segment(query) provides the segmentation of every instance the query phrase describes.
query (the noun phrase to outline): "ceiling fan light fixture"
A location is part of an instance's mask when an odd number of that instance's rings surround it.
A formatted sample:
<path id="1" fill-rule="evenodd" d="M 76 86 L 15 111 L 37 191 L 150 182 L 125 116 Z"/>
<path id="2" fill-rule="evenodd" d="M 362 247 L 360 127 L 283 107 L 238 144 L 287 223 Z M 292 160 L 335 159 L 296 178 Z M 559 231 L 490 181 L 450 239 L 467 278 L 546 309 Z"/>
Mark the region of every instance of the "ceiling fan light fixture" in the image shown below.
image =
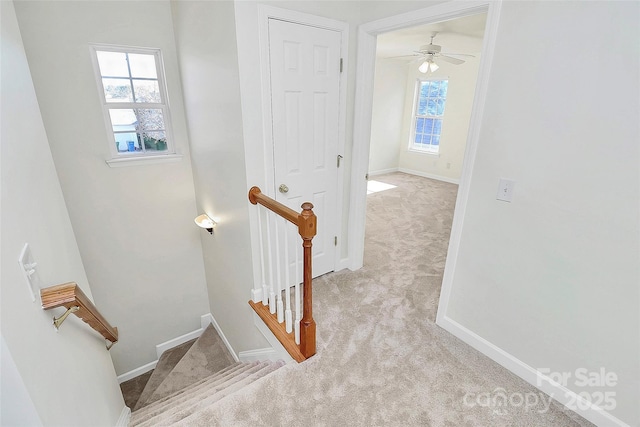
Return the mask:
<path id="1" fill-rule="evenodd" d="M 424 61 L 418 68 L 420 72 L 425 73 L 429 72 L 434 72 L 440 67 L 432 60 L 434 59 L 429 58 Z"/>

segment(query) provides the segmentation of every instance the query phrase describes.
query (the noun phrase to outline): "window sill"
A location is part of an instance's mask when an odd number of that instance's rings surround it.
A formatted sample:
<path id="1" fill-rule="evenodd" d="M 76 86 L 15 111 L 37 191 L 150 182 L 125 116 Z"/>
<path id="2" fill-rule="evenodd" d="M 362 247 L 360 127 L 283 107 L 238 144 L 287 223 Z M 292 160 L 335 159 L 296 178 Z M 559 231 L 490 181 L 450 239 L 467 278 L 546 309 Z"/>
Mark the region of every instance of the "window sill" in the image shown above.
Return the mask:
<path id="1" fill-rule="evenodd" d="M 165 155 L 146 156 L 134 157 L 126 157 L 107 160 L 105 161 L 111 168 L 145 165 L 164 163 L 170 163 L 177 162 L 181 161 L 183 156 L 180 154 L 167 154 Z"/>

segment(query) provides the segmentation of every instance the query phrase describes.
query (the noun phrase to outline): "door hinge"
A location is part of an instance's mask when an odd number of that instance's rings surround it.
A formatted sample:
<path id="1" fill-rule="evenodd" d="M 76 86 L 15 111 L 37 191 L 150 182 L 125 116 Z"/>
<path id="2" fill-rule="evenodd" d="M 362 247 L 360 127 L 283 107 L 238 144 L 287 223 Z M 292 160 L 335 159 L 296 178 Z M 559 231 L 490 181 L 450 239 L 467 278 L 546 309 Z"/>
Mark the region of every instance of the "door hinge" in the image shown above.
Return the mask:
<path id="1" fill-rule="evenodd" d="M 337 246 L 337 236 L 334 236 L 334 246 Z"/>
<path id="2" fill-rule="evenodd" d="M 341 155 L 337 155 L 337 166 L 339 169 L 341 161 L 341 159 L 344 157 Z"/>
<path id="3" fill-rule="evenodd" d="M 340 58 L 340 73 L 344 72 L 343 71 L 343 58 Z"/>

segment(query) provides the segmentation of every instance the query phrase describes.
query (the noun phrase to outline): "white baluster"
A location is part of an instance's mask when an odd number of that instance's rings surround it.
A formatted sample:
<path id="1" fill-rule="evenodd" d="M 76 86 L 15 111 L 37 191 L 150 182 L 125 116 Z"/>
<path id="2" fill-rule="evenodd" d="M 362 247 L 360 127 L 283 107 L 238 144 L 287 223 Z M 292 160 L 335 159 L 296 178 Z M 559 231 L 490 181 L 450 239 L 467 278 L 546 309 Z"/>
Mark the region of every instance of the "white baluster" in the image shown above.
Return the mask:
<path id="1" fill-rule="evenodd" d="M 259 240 L 260 254 L 261 280 L 262 294 L 262 304 L 267 306 L 268 302 L 267 286 L 265 282 L 265 273 L 264 252 L 263 239 L 262 220 L 261 209 L 258 209 L 257 214 L 258 218 Z"/>
<path id="2" fill-rule="evenodd" d="M 282 295 L 282 282 L 281 267 L 279 238 L 278 225 L 278 221 L 279 219 L 276 215 L 275 222 L 275 227 L 276 261 L 276 270 L 277 282 L 276 280 L 277 299 L 276 310 L 278 323 L 282 323 L 284 321 L 284 317 Z"/>
<path id="3" fill-rule="evenodd" d="M 289 243 L 288 222 L 285 220 L 284 234 L 285 242 L 284 240 L 285 250 L 284 248 L 285 256 L 285 297 L 286 301 L 285 320 L 285 329 L 287 333 L 292 333 L 292 315 L 290 297 L 290 289 L 291 285 L 290 274 Z"/>
<path id="4" fill-rule="evenodd" d="M 295 314 L 296 316 L 294 325 L 295 337 L 295 343 L 299 345 L 300 343 L 300 328 L 301 314 L 300 291 L 300 281 L 299 258 L 300 246 L 296 244 L 294 247 L 295 257 Z M 298 242 L 297 238 L 295 242 Z"/>
<path id="5" fill-rule="evenodd" d="M 269 285 L 269 305 L 270 313 L 272 314 L 276 313 L 276 303 L 274 287 L 274 279 L 273 270 L 274 270 L 272 253 L 271 234 L 271 224 L 269 220 L 270 215 L 271 215 L 269 210 L 266 210 L 267 228 L 267 247 L 268 261 L 270 282 Z"/>

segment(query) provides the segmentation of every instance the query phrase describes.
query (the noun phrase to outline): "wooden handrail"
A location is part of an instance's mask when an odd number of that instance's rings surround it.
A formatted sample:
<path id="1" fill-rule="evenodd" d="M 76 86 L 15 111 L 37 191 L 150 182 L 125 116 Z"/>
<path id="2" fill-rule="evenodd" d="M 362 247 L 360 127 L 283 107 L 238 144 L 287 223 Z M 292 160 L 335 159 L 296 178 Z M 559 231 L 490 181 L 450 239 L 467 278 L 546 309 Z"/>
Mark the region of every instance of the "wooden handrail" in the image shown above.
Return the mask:
<path id="1" fill-rule="evenodd" d="M 46 288 L 41 290 L 42 309 L 47 310 L 60 307 L 67 307 L 67 312 L 58 319 L 54 318 L 54 323 L 57 327 L 62 323 L 68 314 L 73 313 L 80 318 L 103 336 L 104 338 L 112 343 L 109 348 L 118 341 L 118 332 L 117 328 L 110 325 L 76 283 L 71 282 Z"/>
<path id="2" fill-rule="evenodd" d="M 302 211 L 298 213 L 286 206 L 263 194 L 259 188 L 254 186 L 249 191 L 248 198 L 253 205 L 260 204 L 298 227 L 298 231 L 303 241 L 303 316 L 300 322 L 300 338 L 299 355 L 290 350 L 292 337 L 277 322 L 268 321 L 265 317 L 266 315 L 273 316 L 267 311 L 261 310 L 258 305 L 250 301 L 249 303 L 291 355 L 299 362 L 316 354 L 316 324 L 313 318 L 312 309 L 312 240 L 317 230 L 317 218 L 313 211 L 313 205 L 307 201 L 301 205 Z"/>

